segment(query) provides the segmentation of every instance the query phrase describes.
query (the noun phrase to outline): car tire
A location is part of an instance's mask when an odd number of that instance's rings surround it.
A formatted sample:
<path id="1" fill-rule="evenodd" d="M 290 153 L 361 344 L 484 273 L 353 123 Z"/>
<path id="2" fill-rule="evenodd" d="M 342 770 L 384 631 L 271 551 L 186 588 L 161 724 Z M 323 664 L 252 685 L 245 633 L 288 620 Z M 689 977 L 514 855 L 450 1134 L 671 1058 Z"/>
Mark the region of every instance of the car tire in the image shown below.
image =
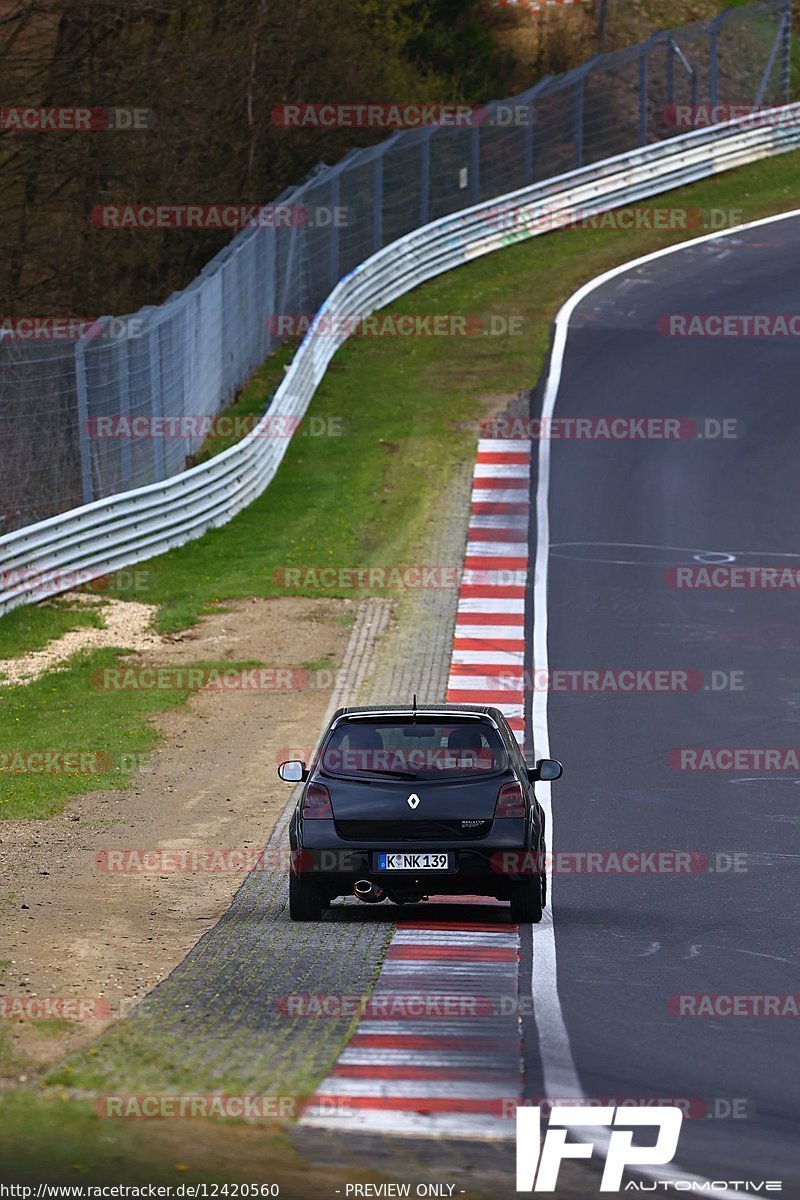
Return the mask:
<path id="1" fill-rule="evenodd" d="M 542 916 L 542 891 L 541 876 L 536 878 L 512 885 L 510 897 L 511 915 L 513 920 L 522 924 L 536 924 L 541 922 Z"/>
<path id="2" fill-rule="evenodd" d="M 289 914 L 292 921 L 320 921 L 328 905 L 320 892 L 312 886 L 306 883 L 297 875 L 290 873 L 289 878 Z"/>

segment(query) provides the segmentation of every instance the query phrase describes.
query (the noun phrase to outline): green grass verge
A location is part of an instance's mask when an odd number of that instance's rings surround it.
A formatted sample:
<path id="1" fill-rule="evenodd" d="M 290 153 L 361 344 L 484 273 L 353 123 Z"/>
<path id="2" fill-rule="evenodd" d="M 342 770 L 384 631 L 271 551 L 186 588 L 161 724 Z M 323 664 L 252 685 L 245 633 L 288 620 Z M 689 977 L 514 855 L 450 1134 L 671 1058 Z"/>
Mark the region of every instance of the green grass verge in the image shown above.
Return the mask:
<path id="1" fill-rule="evenodd" d="M 80 627 L 100 627 L 102 623 L 101 613 L 94 607 L 82 607 L 57 598 L 35 606 L 22 606 L 0 619 L 0 659 L 14 658 L 37 650 L 72 629 Z"/>
<path id="2" fill-rule="evenodd" d="M 244 1183 L 255 1185 L 277 1184 L 281 1200 L 306 1200 L 309 1195 L 334 1195 L 337 1187 L 344 1196 L 345 1184 L 361 1178 L 384 1179 L 379 1168 L 366 1174 L 359 1166 L 349 1168 L 308 1164 L 290 1144 L 284 1128 L 275 1122 L 252 1123 L 202 1119 L 187 1120 L 105 1119 L 98 1116 L 91 1101 L 75 1099 L 56 1091 L 37 1094 L 25 1092 L 0 1097 L 0 1160 L 3 1183 L 36 1184 L 40 1182 L 79 1186 L 88 1184 L 173 1185 Z"/>
<path id="3" fill-rule="evenodd" d="M 44 818 L 60 810 L 71 796 L 98 788 L 120 788 L 159 739 L 148 718 L 184 702 L 194 689 L 190 676 L 179 677 L 175 683 L 188 685 L 165 689 L 147 688 L 119 690 L 100 687 L 97 673 L 126 667 L 126 656 L 118 650 L 105 649 L 74 656 L 67 670 L 48 673 L 30 684 L 5 689 L 0 704 L 0 755 L 0 774 L 0 818 Z M 195 669 L 242 669 L 260 664 L 251 662 L 193 663 Z M 56 751 L 64 758 L 52 758 L 50 764 L 28 756 Z"/>

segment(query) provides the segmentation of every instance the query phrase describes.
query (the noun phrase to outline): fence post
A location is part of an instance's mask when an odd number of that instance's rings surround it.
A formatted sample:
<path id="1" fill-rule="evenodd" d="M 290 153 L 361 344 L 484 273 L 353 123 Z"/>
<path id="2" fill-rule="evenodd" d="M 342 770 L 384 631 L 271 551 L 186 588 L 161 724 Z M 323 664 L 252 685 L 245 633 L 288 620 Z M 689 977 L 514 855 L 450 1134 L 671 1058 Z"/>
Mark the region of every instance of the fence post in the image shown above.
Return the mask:
<path id="1" fill-rule="evenodd" d="M 790 98 L 791 40 L 791 0 L 789 0 L 789 7 L 784 13 L 754 100 L 754 106 L 760 106 L 764 101 L 769 84 L 779 53 L 781 54 L 781 71 L 780 88 L 782 100 L 787 103 Z"/>
<path id="2" fill-rule="evenodd" d="M 782 28 L 783 53 L 782 58 L 781 83 L 783 102 L 788 103 L 791 98 L 790 92 L 791 84 L 792 22 L 792 0 L 786 0 L 786 4 Z"/>
<path id="3" fill-rule="evenodd" d="M 647 111 L 648 93 L 648 64 L 647 59 L 648 51 L 644 48 L 639 54 L 639 146 L 646 146 L 648 137 L 648 115 Z"/>
<path id="4" fill-rule="evenodd" d="M 711 21 L 710 32 L 710 101 L 712 106 L 718 104 L 719 76 L 718 45 L 718 40 L 720 17 L 725 14 L 720 14 Z"/>
<path id="5" fill-rule="evenodd" d="M 127 338 L 120 338 L 118 344 L 118 381 L 120 402 L 119 411 L 122 418 L 123 432 L 126 427 L 130 431 L 130 387 Z M 123 492 L 129 490 L 133 487 L 132 474 L 132 453 L 131 438 L 128 434 L 124 434 L 121 440 L 120 452 L 121 458 L 121 483 Z"/>
<path id="6" fill-rule="evenodd" d="M 92 503 L 94 499 L 94 492 L 88 422 L 89 416 L 88 390 L 85 357 L 86 338 L 82 336 L 76 343 L 74 353 L 80 465 L 81 475 L 82 501 L 84 505 Z M 106 323 L 110 318 L 106 316 L 102 318 L 100 323 Z M 97 323 L 92 327 L 96 329 Z"/>
<path id="7" fill-rule="evenodd" d="M 527 106 L 529 118 L 524 134 L 523 149 L 523 184 L 529 187 L 534 181 L 534 134 L 533 129 L 534 107 L 532 99 Z"/>
<path id="8" fill-rule="evenodd" d="M 429 127 L 420 141 L 420 202 L 419 217 L 420 225 L 428 224 L 430 220 L 430 173 L 431 141 L 435 127 Z"/>
<path id="9" fill-rule="evenodd" d="M 329 266 L 330 290 L 332 290 L 339 281 L 339 229 L 337 217 L 341 196 L 340 175 L 337 171 L 331 182 L 331 194 L 332 220 L 329 237 Z"/>
<path id="10" fill-rule="evenodd" d="M 383 194 L 383 153 L 378 153 L 374 159 L 373 174 L 373 253 L 382 248 L 383 240 L 382 216 Z"/>
<path id="11" fill-rule="evenodd" d="M 153 429 L 157 427 L 157 418 L 162 416 L 162 398 L 160 368 L 159 339 L 159 328 L 157 324 L 149 330 L 148 339 L 148 353 L 150 388 L 150 411 L 153 475 L 153 482 L 158 482 L 164 478 L 164 451 L 163 438 L 153 435 Z"/>
<path id="12" fill-rule="evenodd" d="M 519 100 L 525 104 L 529 115 L 529 119 L 524 131 L 523 152 L 523 183 L 530 186 L 534 181 L 535 159 L 535 143 L 534 128 L 535 102 L 538 96 L 545 90 L 552 80 L 552 76 L 545 76 L 531 89 L 523 94 Z"/>
<path id="13" fill-rule="evenodd" d="M 574 126 L 574 168 L 579 168 L 583 166 L 584 105 L 585 91 L 585 75 L 581 74 L 575 85 Z"/>
<path id="14" fill-rule="evenodd" d="M 596 21 L 597 49 L 598 53 L 602 51 L 605 39 L 607 12 L 607 0 L 596 0 Z"/>

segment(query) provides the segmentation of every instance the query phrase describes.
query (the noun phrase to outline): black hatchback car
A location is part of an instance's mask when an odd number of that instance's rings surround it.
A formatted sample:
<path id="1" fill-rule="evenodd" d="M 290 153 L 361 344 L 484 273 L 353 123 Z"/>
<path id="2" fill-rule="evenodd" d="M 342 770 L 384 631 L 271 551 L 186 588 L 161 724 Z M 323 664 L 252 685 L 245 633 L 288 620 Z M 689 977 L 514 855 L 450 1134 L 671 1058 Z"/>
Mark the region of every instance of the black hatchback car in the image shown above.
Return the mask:
<path id="1" fill-rule="evenodd" d="M 543 759 L 528 768 L 504 715 L 494 706 L 444 705 L 347 707 L 336 711 L 309 769 L 300 761 L 283 762 L 278 769 L 281 780 L 306 783 L 290 824 L 290 917 L 299 921 L 319 920 L 334 897 L 353 894 L 368 904 L 388 899 L 398 904 L 418 902 L 428 895 L 484 895 L 510 902 L 515 921 L 539 923 L 546 898 L 544 863 L 545 815 L 534 793 L 534 782 L 557 779 L 563 771 L 557 760 Z"/>

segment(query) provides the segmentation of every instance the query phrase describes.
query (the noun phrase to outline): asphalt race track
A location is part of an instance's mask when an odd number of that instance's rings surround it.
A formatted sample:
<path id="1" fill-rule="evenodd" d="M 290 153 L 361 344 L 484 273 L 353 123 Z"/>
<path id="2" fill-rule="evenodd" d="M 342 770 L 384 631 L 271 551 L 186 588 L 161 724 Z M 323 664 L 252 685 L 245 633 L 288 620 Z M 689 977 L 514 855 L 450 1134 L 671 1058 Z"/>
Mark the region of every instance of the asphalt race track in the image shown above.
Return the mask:
<path id="1" fill-rule="evenodd" d="M 685 1121 L 676 1166 L 711 1179 L 783 1179 L 785 1195 L 800 1195 L 800 1059 L 796 1016 L 688 1016 L 675 996 L 781 996 L 798 991 L 800 770 L 681 770 L 680 748 L 774 748 L 800 745 L 800 596 L 796 588 L 677 588 L 674 567 L 723 562 L 752 567 L 800 566 L 800 351 L 796 336 L 665 336 L 663 319 L 670 314 L 788 314 L 799 311 L 800 218 L 792 217 L 693 245 L 624 271 L 585 296 L 571 315 L 554 417 L 675 417 L 694 419 L 701 434 L 719 432 L 727 419 L 729 437 L 688 436 L 677 440 L 550 439 L 548 638 L 550 680 L 535 680 L 530 652 L 528 686 L 548 687 L 550 751 L 565 763 L 565 776 L 552 790 L 555 847 L 559 852 L 679 850 L 707 856 L 710 868 L 679 874 L 578 873 L 569 863 L 553 879 L 555 942 L 561 1010 L 582 1091 L 586 1097 L 691 1101 L 694 1119 Z M 668 692 L 591 690 L 585 675 L 558 681 L 552 672 L 667 669 Z M 526 1021 L 526 1094 L 547 1095 L 541 1065 L 548 1025 Z M 548 928 L 534 931 L 534 981 L 540 942 Z M 731 1100 L 745 1116 L 722 1120 Z M 536 505 L 537 473 L 534 453 L 531 505 Z M 533 509 L 531 559 L 536 551 L 537 519 Z"/>

